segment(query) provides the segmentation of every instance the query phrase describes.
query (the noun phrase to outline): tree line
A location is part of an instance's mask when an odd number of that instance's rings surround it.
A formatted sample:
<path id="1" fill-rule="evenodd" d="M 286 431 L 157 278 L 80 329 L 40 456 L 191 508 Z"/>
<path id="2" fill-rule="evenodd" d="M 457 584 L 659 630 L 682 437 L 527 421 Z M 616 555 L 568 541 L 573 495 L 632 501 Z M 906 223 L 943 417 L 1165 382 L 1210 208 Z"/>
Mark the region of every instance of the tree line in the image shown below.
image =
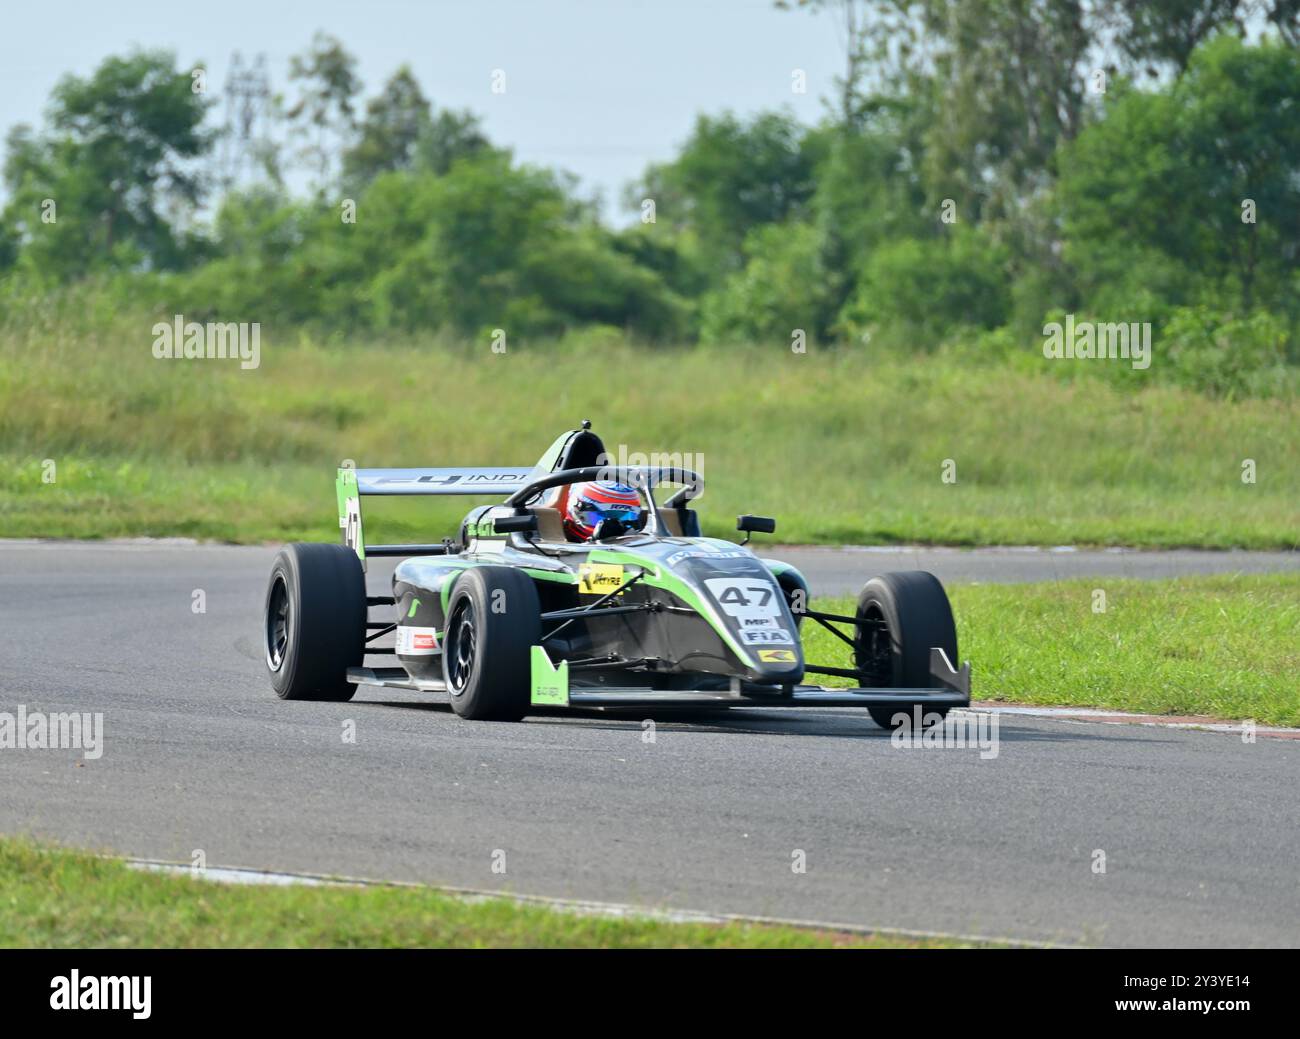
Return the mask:
<path id="1" fill-rule="evenodd" d="M 609 227 L 569 174 L 519 163 L 469 112 L 439 108 L 405 66 L 365 100 L 355 61 L 340 41 L 321 35 L 289 65 L 289 95 L 274 99 L 285 135 L 258 155 L 259 177 L 224 187 L 214 175 L 213 102 L 170 52 L 139 52 L 107 58 L 89 77 L 66 76 L 53 91 L 44 126 L 11 128 L 5 143 L 0 279 L 27 292 L 92 279 L 121 293 L 201 317 L 296 322 L 340 332 L 432 332 L 471 338 L 497 328 L 537 338 L 597 327 L 647 343 L 787 341 L 797 331 L 824 345 L 869 341 L 917 350 L 955 342 L 993 354 L 1009 351 L 1065 312 L 1151 323 L 1218 379 L 1261 365 L 1293 361 L 1300 308 L 1300 0 L 1242 3 L 1213 0 L 797 0 L 788 16 L 840 19 L 846 64 L 819 123 L 806 126 L 781 107 L 755 114 L 703 113 L 673 159 L 650 165 L 625 194 L 630 226 Z M 293 167 L 309 175 L 306 191 L 288 187 Z"/>

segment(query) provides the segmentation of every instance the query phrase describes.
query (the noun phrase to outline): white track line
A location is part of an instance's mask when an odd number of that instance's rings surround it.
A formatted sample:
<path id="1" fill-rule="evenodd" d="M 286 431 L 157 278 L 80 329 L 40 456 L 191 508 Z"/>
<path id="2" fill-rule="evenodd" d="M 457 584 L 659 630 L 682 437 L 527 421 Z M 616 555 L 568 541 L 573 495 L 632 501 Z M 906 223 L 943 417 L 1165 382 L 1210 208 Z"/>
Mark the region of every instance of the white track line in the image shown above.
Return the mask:
<path id="1" fill-rule="evenodd" d="M 1197 730 L 1242 736 L 1246 723 L 1195 717 L 1185 718 L 1108 710 L 1097 708 L 989 704 L 977 702 L 968 708 L 959 710 L 1105 724 L 1132 724 L 1164 728 Z M 1254 725 L 1254 736 L 1281 739 L 1300 739 L 1300 728 Z"/>

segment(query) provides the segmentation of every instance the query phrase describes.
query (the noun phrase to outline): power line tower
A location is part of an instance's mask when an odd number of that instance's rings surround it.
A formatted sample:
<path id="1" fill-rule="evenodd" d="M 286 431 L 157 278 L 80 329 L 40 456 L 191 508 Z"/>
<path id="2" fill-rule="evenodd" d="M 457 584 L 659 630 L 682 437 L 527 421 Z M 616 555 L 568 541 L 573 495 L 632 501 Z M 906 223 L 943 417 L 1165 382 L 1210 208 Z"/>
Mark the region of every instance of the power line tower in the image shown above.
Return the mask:
<path id="1" fill-rule="evenodd" d="M 241 53 L 237 51 L 233 54 L 223 89 L 225 116 L 222 139 L 221 176 L 223 187 L 227 189 L 257 174 L 271 141 L 271 89 L 265 54 L 258 54 L 251 64 L 246 64 Z"/>

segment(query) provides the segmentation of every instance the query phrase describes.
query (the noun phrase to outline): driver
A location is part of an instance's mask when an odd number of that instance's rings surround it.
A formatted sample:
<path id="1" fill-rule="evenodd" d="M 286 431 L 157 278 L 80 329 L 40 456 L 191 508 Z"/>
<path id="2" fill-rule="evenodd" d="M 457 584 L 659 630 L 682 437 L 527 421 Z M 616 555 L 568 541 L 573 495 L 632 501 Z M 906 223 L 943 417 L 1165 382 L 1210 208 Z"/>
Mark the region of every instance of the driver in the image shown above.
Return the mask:
<path id="1" fill-rule="evenodd" d="M 570 541 L 585 542 L 592 539 L 602 521 L 616 521 L 607 525 L 601 536 L 610 536 L 610 532 L 623 533 L 642 529 L 646 520 L 646 512 L 637 491 L 629 485 L 611 481 L 592 481 L 572 485 L 569 489 L 568 497 L 563 516 L 563 524 L 566 535 Z"/>

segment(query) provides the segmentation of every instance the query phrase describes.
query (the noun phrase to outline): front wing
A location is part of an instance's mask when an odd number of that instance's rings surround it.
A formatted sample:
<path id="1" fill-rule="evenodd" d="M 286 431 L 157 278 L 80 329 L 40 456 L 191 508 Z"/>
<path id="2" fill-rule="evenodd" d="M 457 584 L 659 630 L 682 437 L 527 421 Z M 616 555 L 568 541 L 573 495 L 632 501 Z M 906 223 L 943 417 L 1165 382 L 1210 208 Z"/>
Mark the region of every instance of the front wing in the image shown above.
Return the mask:
<path id="1" fill-rule="evenodd" d="M 773 687 L 733 680 L 729 688 L 716 690 L 668 690 L 631 686 L 609 687 L 570 678 L 566 662 L 553 666 L 540 646 L 533 648 L 531 704 L 536 708 L 613 709 L 715 709 L 731 707 L 805 707 L 950 708 L 970 705 L 970 663 L 955 669 L 942 648 L 931 648 L 932 687 L 920 689 L 877 688 L 836 688 L 808 685 Z M 348 681 L 361 685 L 431 692 L 445 692 L 445 684 L 436 680 L 414 680 L 401 668 L 375 668 L 355 667 L 348 670 Z"/>

